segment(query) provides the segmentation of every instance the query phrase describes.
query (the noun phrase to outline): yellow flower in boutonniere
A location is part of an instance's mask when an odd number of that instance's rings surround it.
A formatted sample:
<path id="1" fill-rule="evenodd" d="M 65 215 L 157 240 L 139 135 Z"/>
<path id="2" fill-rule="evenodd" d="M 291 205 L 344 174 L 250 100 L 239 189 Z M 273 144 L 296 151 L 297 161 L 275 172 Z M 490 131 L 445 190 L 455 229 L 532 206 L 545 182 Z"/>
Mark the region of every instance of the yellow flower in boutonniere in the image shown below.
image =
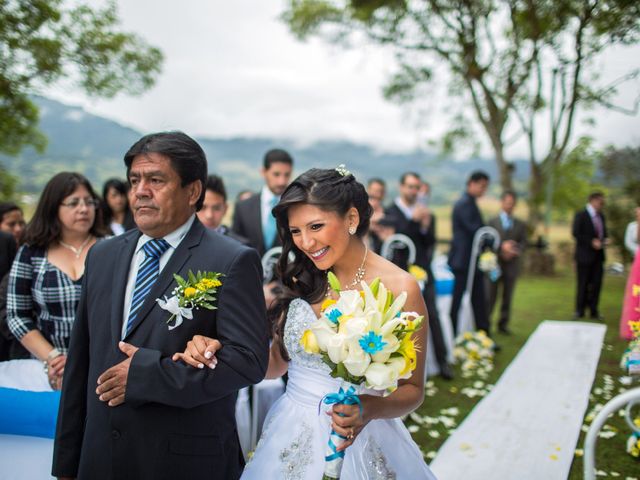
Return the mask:
<path id="1" fill-rule="evenodd" d="M 170 330 L 177 327 L 182 323 L 184 318 L 190 319 L 193 318 L 193 309 L 197 310 L 200 308 L 211 310 L 217 309 L 214 303 L 216 299 L 215 295 L 218 287 L 223 286 L 219 278 L 223 274 L 216 272 L 204 272 L 198 271 L 195 275 L 190 269 L 186 280 L 179 275 L 173 274 L 178 286 L 173 290 L 172 298 L 156 299 L 161 308 L 168 311 L 172 314 L 166 323 L 169 323 L 176 318 L 174 325 L 169 325 Z"/>

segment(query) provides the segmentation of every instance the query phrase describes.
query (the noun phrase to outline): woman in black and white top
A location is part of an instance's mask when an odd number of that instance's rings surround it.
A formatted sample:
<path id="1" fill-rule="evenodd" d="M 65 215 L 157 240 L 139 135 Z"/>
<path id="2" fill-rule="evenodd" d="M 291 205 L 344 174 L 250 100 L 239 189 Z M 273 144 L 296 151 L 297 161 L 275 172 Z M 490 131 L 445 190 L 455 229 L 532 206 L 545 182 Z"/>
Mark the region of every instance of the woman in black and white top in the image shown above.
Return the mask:
<path id="1" fill-rule="evenodd" d="M 79 173 L 62 172 L 54 176 L 46 185 L 32 219 L 27 226 L 24 238 L 25 243 L 19 250 L 10 273 L 7 301 L 7 319 L 10 330 L 31 353 L 35 357 L 43 361 L 53 390 L 60 388 L 71 331 L 80 294 L 86 254 L 91 247 L 104 233 L 100 216 L 96 215 L 98 198 L 87 179 Z"/>

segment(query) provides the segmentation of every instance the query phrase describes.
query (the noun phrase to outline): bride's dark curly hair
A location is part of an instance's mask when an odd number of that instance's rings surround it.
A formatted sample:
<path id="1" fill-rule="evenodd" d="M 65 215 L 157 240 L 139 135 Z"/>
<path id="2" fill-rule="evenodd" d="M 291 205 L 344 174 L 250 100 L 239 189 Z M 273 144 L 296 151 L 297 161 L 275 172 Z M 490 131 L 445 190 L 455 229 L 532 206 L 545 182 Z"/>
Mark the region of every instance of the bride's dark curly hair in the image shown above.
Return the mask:
<path id="1" fill-rule="evenodd" d="M 326 293 L 328 281 L 325 271 L 319 270 L 307 255 L 296 247 L 289 229 L 288 211 L 294 205 L 306 204 L 315 206 L 325 211 L 334 212 L 343 218 L 351 208 L 355 207 L 359 214 L 359 224 L 356 231 L 357 237 L 362 237 L 368 232 L 372 211 L 365 188 L 352 174 L 343 175 L 335 169 L 322 169 L 312 168 L 296 178 L 283 193 L 279 202 L 272 211 L 277 223 L 278 233 L 282 242 L 283 250 L 276 266 L 276 272 L 284 287 L 284 292 L 272 305 L 267 314 L 273 327 L 274 340 L 279 343 L 280 351 L 284 359 L 289 359 L 283 340 L 285 322 L 290 302 L 295 298 L 301 298 L 312 304 L 318 303 Z M 292 262 L 287 261 L 291 252 L 296 257 Z"/>

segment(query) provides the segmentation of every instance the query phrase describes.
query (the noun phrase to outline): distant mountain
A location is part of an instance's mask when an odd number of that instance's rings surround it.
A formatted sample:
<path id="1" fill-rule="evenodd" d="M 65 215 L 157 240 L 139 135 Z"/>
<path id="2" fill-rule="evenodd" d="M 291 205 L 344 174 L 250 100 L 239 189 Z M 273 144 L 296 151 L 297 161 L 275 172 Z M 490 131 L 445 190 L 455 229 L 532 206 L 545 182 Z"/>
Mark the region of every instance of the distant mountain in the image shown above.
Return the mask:
<path id="1" fill-rule="evenodd" d="M 434 186 L 434 202 L 447 203 L 461 191 L 465 176 L 473 169 L 484 169 L 494 178 L 498 178 L 494 161 L 486 159 L 475 159 L 463 162 L 443 159 L 431 152 L 418 150 L 404 154 L 379 152 L 369 146 L 343 141 L 323 141 L 302 147 L 290 140 L 267 138 L 200 138 L 196 140 L 201 144 L 207 155 L 210 172 L 220 174 L 224 179 L 232 199 L 238 191 L 245 189 L 258 190 L 261 186 L 260 167 L 264 153 L 270 148 L 280 147 L 289 151 L 295 159 L 295 174 L 312 167 L 331 168 L 343 163 L 363 182 L 372 177 L 380 177 L 387 180 L 392 195 L 395 191 L 398 179 L 403 171 L 417 171 Z M 103 182 L 110 177 L 124 177 L 123 154 L 143 133 L 98 116 L 90 114 L 80 107 L 66 105 L 43 97 L 34 97 L 41 111 L 40 127 L 50 140 L 46 150 L 42 155 L 29 148 L 16 157 L 0 156 L 0 161 L 20 179 L 19 189 L 29 193 L 39 193 L 46 181 L 56 172 L 67 170 L 83 172 L 100 191 Z M 516 161 L 516 182 L 525 182 L 529 172 L 526 161 Z"/>

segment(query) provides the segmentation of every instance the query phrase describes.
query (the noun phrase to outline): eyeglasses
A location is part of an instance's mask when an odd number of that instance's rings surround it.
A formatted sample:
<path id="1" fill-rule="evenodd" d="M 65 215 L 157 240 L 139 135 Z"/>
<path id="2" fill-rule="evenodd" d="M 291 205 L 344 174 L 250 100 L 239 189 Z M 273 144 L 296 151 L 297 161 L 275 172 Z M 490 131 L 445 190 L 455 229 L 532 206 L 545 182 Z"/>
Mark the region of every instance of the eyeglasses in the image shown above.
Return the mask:
<path id="1" fill-rule="evenodd" d="M 61 205 L 72 209 L 75 209 L 79 207 L 81 203 L 90 208 L 96 208 L 98 205 L 98 201 L 94 199 L 90 198 L 88 199 L 74 198 L 69 201 L 65 203 L 61 203 Z"/>

